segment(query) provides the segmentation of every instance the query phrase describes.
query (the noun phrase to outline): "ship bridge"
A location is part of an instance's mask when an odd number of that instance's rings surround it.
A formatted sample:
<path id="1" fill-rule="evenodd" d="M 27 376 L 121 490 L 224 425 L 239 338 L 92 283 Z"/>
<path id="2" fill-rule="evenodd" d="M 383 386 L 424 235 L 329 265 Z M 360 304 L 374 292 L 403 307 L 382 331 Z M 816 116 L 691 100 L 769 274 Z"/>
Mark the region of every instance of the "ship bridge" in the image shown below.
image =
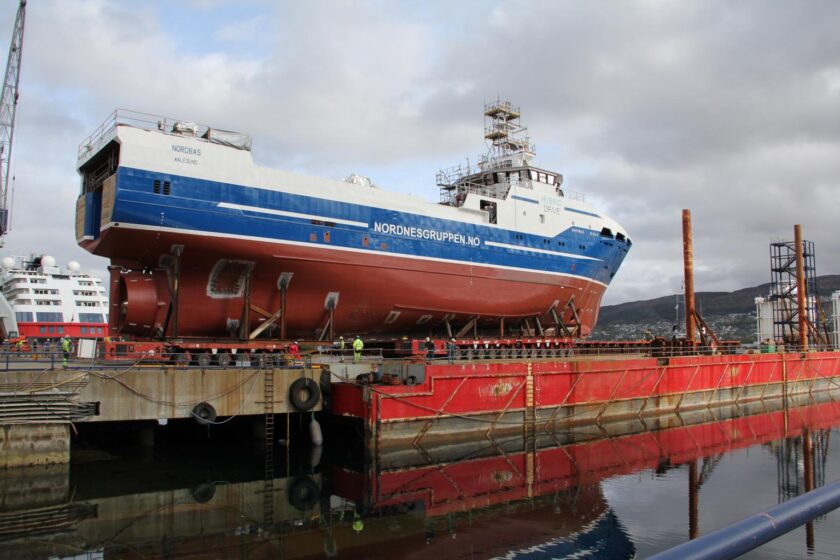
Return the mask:
<path id="1" fill-rule="evenodd" d="M 461 207 L 469 193 L 484 197 L 505 200 L 513 187 L 537 190 L 559 197 L 566 197 L 562 188 L 563 178 L 562 174 L 530 166 L 536 152 L 527 134 L 527 128 L 519 122 L 521 112 L 518 107 L 513 107 L 509 101 L 498 100 L 485 106 L 485 139 L 489 144 L 488 153 L 479 157 L 477 165 L 473 165 L 469 162 L 439 171 L 435 177 L 440 190 L 440 204 Z M 576 194 L 573 199 L 581 199 Z"/>

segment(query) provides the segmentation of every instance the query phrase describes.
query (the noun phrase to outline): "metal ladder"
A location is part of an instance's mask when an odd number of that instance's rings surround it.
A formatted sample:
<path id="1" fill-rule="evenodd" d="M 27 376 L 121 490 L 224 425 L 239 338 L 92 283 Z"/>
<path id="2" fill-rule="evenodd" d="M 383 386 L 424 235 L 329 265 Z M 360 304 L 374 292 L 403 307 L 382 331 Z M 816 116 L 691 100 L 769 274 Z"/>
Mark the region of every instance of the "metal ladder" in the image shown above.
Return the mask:
<path id="1" fill-rule="evenodd" d="M 264 381 L 265 445 L 265 463 L 263 497 L 263 525 L 269 526 L 273 524 L 274 512 L 274 422 L 275 418 L 274 411 L 274 369 L 270 367 L 263 369 Z"/>

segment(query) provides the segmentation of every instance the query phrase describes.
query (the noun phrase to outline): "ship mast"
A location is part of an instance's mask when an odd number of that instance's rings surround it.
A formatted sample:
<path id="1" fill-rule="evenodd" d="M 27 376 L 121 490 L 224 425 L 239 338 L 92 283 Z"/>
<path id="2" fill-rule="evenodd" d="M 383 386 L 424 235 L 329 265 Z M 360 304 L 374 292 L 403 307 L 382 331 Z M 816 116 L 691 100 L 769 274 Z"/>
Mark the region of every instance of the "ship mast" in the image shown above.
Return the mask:
<path id="1" fill-rule="evenodd" d="M 26 0 L 20 0 L 8 56 L 0 106 L 0 246 L 2 246 L 4 237 L 10 226 L 10 209 L 8 205 L 8 187 L 11 152 L 16 110 L 19 93 L 18 91 L 22 50 Z"/>
<path id="2" fill-rule="evenodd" d="M 521 113 L 519 107 L 514 107 L 509 101 L 497 99 L 496 101 L 485 105 L 485 139 L 490 142 L 488 155 L 480 160 L 479 165 L 483 168 L 493 168 L 528 165 L 535 155 L 534 148 L 527 133 L 527 128 L 520 123 Z"/>

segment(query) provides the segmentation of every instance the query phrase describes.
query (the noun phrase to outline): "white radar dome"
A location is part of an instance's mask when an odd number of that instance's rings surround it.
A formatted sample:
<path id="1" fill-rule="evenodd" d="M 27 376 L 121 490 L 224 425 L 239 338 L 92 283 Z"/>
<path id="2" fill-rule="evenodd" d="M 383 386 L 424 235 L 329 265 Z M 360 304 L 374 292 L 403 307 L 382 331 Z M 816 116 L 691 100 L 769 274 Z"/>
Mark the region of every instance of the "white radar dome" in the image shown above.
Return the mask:
<path id="1" fill-rule="evenodd" d="M 67 266 L 69 270 L 73 272 L 77 272 L 80 270 L 81 266 L 77 261 L 70 261 Z"/>
<path id="2" fill-rule="evenodd" d="M 55 266 L 56 261 L 54 257 L 47 255 L 43 255 L 41 259 L 41 264 L 42 266 L 51 267 Z"/>
<path id="3" fill-rule="evenodd" d="M 12 256 L 7 256 L 2 259 L 2 264 L 3 268 L 7 269 L 11 269 L 15 267 L 15 260 Z"/>

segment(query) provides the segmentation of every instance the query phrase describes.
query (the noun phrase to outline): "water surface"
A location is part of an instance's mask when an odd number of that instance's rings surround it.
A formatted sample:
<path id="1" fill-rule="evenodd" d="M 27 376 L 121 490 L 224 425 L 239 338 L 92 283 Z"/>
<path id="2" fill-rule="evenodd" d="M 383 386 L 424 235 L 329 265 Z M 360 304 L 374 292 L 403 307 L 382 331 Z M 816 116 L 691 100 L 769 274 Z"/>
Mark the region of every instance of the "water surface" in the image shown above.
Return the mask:
<path id="1" fill-rule="evenodd" d="M 486 439 L 459 445 L 390 450 L 374 456 L 349 434 L 327 430 L 324 450 L 305 444 L 306 430 L 292 430 L 292 445 L 277 444 L 269 454 L 245 421 L 221 434 L 201 427 L 159 426 L 156 447 L 141 447 L 130 434 L 74 448 L 74 465 L 6 471 L 0 485 L 0 558 L 643 558 L 761 511 L 814 487 L 840 479 L 840 406 L 828 394 L 795 403 L 773 402 L 552 433 L 536 430 L 500 440 Z M 833 512 L 748 554 L 745 558 L 837 558 L 840 554 L 840 514 Z M 305 428 L 304 417 L 294 427 Z"/>

